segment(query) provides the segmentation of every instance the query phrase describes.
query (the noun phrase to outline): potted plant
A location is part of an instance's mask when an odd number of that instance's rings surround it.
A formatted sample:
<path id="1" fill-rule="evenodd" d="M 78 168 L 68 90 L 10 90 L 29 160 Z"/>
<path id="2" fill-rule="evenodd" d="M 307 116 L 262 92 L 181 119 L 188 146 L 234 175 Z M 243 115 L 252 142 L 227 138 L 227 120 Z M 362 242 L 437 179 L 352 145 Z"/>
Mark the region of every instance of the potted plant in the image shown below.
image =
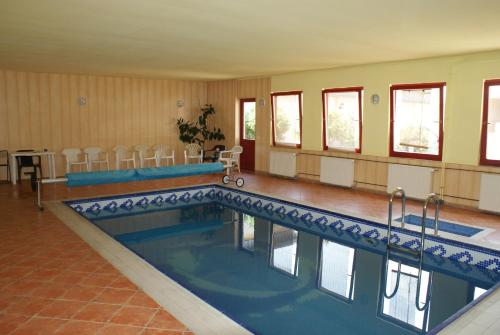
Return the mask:
<path id="1" fill-rule="evenodd" d="M 179 131 L 179 139 L 184 143 L 198 143 L 204 150 L 204 145 L 207 140 L 212 141 L 212 140 L 219 141 L 224 140 L 225 137 L 220 128 L 214 128 L 210 130 L 207 124 L 207 120 L 209 116 L 215 114 L 215 109 L 210 103 L 201 108 L 201 114 L 196 121 L 187 121 L 182 118 L 177 119 L 177 124 Z"/>

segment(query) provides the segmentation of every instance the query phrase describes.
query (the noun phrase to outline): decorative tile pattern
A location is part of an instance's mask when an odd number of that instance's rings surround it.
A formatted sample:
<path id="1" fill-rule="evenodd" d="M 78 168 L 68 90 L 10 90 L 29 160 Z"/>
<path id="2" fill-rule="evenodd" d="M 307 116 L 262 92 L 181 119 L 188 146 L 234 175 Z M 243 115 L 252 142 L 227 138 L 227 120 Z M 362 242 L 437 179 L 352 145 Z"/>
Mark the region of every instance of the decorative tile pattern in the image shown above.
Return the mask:
<path id="1" fill-rule="evenodd" d="M 320 233 L 326 231 L 329 227 L 337 236 L 341 236 L 345 233 L 350 235 L 355 240 L 359 240 L 363 237 L 387 243 L 387 232 L 386 225 L 294 203 L 218 185 L 208 185 L 210 186 L 192 187 L 106 198 L 102 198 L 67 202 L 74 210 L 88 218 L 114 215 L 118 208 L 124 209 L 128 211 L 149 210 L 154 207 L 169 205 L 186 205 L 195 202 L 210 201 L 214 200 L 224 205 L 235 206 L 242 210 L 253 211 L 260 215 L 265 215 L 276 220 L 289 220 L 293 223 L 309 228 L 315 227 Z M 425 252 L 430 255 L 443 257 L 469 265 L 500 272 L 500 252 L 439 237 L 427 236 Z M 417 232 L 394 227 L 392 231 L 391 242 L 403 247 L 416 250 L 420 248 L 420 238 Z"/>

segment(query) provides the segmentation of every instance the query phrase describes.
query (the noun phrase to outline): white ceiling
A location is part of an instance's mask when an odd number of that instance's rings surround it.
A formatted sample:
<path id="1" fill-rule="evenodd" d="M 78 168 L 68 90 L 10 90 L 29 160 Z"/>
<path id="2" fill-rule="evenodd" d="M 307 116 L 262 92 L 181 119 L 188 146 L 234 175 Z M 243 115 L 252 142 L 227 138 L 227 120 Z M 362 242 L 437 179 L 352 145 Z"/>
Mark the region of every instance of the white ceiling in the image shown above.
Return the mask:
<path id="1" fill-rule="evenodd" d="M 198 79 L 218 79 L 268 75 L 295 71 L 406 59 L 410 59 L 500 49 L 500 0 L 269 0 L 0 0 L 0 68 L 6 68 L 38 71 L 128 75 Z"/>

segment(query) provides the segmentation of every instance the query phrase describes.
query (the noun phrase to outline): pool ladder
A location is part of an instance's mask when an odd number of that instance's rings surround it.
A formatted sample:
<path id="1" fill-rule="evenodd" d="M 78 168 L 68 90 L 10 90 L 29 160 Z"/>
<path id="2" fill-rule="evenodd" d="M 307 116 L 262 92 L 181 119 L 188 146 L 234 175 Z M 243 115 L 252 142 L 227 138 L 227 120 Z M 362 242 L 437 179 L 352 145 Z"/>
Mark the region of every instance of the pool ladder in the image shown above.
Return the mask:
<path id="1" fill-rule="evenodd" d="M 389 260 L 389 249 L 395 249 L 419 256 L 419 265 L 417 283 L 416 296 L 415 303 L 417 310 L 422 311 L 426 309 L 429 304 L 432 285 L 432 276 L 430 276 L 429 288 L 425 302 L 423 306 L 420 306 L 420 292 L 422 272 L 423 262 L 423 256 L 425 249 L 425 232 L 427 215 L 427 211 L 429 204 L 434 203 L 436 207 L 435 211 L 434 230 L 434 235 L 437 236 L 439 229 L 439 212 L 442 201 L 437 194 L 431 193 L 427 196 L 424 202 L 421 224 L 420 246 L 419 250 L 414 250 L 400 247 L 396 244 L 391 243 L 392 213 L 393 202 L 396 195 L 400 194 L 402 201 L 402 209 L 401 228 L 404 228 L 405 222 L 405 214 L 406 196 L 405 192 L 401 187 L 397 187 L 391 194 L 389 202 L 388 223 L 387 243 L 385 271 L 387 276 Z M 398 261 L 397 277 L 395 287 L 391 294 L 387 294 L 387 288 L 384 286 L 384 297 L 390 299 L 394 297 L 398 291 L 401 271 L 401 261 Z"/>
<path id="2" fill-rule="evenodd" d="M 425 233 L 427 214 L 427 210 L 430 204 L 434 203 L 436 207 L 435 209 L 434 228 L 434 235 L 437 236 L 439 231 L 439 216 L 440 206 L 442 201 L 437 194 L 431 193 L 427 196 L 424 202 L 422 218 L 421 223 L 420 246 L 419 250 L 414 250 L 400 247 L 396 244 L 391 242 L 392 237 L 391 232 L 393 220 L 392 219 L 392 212 L 394 199 L 396 195 L 401 195 L 402 208 L 401 213 L 401 228 L 404 228 L 405 224 L 405 217 L 406 195 L 402 187 L 398 187 L 392 191 L 389 201 L 388 216 L 387 241 L 387 247 L 397 249 L 404 252 L 408 252 L 414 254 L 422 254 L 425 249 Z"/>

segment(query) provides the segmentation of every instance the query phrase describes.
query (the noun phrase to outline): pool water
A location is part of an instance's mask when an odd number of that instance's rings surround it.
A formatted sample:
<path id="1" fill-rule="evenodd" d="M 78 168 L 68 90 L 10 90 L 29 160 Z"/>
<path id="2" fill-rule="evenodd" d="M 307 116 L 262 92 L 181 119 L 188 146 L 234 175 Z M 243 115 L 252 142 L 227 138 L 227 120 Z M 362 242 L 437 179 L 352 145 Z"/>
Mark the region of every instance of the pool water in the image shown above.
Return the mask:
<path id="1" fill-rule="evenodd" d="M 168 207 L 153 211 L 131 211 L 127 214 L 90 219 L 98 227 L 183 286 L 254 333 L 263 334 L 403 334 L 427 333 L 499 281 L 498 272 L 463 266 L 457 262 L 431 255 L 425 257 L 419 281 L 419 260 L 408 255 L 389 253 L 380 241 L 344 235 L 340 237 L 330 230 L 320 233 L 307 231 L 290 221 L 270 220 L 255 213 L 227 207 L 215 202 L 179 208 Z"/>

